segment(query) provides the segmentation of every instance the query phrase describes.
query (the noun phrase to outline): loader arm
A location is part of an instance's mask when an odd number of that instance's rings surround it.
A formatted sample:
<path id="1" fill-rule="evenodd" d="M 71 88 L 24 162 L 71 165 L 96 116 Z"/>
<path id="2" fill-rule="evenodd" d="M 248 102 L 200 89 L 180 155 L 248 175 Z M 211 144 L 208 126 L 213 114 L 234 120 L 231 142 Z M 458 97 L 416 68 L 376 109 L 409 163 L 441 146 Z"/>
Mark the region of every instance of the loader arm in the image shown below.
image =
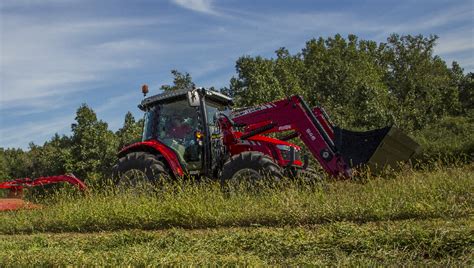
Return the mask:
<path id="1" fill-rule="evenodd" d="M 258 134 L 287 131 L 294 130 L 297 135 L 305 144 L 327 173 L 336 177 L 351 177 L 351 169 L 337 151 L 333 138 L 332 126 L 325 119 L 323 113 L 319 114 L 312 111 L 300 96 L 293 96 L 286 99 L 268 103 L 263 105 L 234 112 L 232 115 L 232 124 L 227 125 L 241 126 L 245 126 L 245 131 L 239 139 L 245 139 Z M 224 142 L 236 141 L 237 139 L 224 138 Z M 233 132 L 224 130 L 224 135 Z M 322 116 L 318 119 L 316 116 Z"/>

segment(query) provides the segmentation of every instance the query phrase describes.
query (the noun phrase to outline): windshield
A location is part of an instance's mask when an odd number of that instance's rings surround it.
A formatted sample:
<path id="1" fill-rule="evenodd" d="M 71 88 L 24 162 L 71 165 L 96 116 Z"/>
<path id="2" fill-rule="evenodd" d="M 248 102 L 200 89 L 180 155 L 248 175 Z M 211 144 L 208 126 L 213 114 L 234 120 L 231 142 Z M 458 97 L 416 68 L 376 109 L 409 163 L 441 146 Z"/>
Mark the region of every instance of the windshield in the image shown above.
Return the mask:
<path id="1" fill-rule="evenodd" d="M 199 128 L 198 114 L 197 107 L 190 107 L 185 99 L 173 102 L 161 104 L 157 104 L 149 108 L 145 114 L 145 125 L 144 129 L 143 140 L 157 139 L 175 151 L 181 162 L 190 170 L 200 169 L 201 148 L 194 137 Z"/>
<path id="2" fill-rule="evenodd" d="M 218 112 L 223 112 L 227 114 L 228 114 L 228 112 L 227 107 L 224 106 L 220 104 L 208 100 L 207 102 L 206 100 L 206 109 L 208 125 L 211 126 L 216 127 L 217 122 L 216 121 L 216 117 Z"/>
<path id="3" fill-rule="evenodd" d="M 155 105 L 149 108 L 145 114 L 145 125 L 144 129 L 143 140 L 156 139 L 160 140 L 166 138 L 184 139 L 194 135 L 194 130 L 197 130 L 198 126 L 198 121 L 196 108 L 189 106 L 186 100 L 174 101 L 176 102 Z"/>

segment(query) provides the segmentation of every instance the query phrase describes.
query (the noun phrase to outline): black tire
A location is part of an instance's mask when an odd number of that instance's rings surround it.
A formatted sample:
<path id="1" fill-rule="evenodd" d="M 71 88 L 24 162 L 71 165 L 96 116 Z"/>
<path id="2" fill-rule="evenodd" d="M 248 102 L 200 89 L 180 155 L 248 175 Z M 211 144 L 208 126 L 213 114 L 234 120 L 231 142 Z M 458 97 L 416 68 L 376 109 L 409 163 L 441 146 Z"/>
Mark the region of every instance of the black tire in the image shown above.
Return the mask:
<path id="1" fill-rule="evenodd" d="M 324 191 L 328 191 L 329 187 L 328 183 L 325 179 L 324 175 L 312 168 L 308 168 L 305 170 L 300 170 L 295 178 L 295 179 L 298 184 L 299 185 L 305 189 L 316 190 L 322 189 Z"/>
<path id="2" fill-rule="evenodd" d="M 280 181 L 283 177 L 281 168 L 273 160 L 273 159 L 259 152 L 249 151 L 232 156 L 223 166 L 221 177 L 221 185 L 225 191 L 230 191 L 237 190 L 236 188 L 254 189 L 258 191 L 258 186 L 273 184 Z"/>
<path id="3" fill-rule="evenodd" d="M 113 168 L 112 176 L 116 185 L 124 185 L 129 184 L 129 186 L 136 186 L 141 182 L 157 184 L 170 180 L 170 176 L 165 166 L 155 155 L 145 152 L 132 152 L 120 158 L 117 163 Z"/>
<path id="4" fill-rule="evenodd" d="M 316 183 L 323 182 L 324 180 L 324 176 L 313 168 L 308 168 L 305 170 L 299 170 L 295 178 L 298 179 L 302 180 L 304 182 L 312 183 Z"/>

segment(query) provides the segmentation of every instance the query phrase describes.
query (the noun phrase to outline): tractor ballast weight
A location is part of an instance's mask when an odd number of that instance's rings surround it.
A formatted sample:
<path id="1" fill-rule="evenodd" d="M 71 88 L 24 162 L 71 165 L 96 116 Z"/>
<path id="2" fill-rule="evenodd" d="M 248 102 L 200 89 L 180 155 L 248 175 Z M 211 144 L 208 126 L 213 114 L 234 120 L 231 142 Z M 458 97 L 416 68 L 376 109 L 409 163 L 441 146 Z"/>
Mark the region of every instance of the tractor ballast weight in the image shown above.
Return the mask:
<path id="1" fill-rule="evenodd" d="M 322 107 L 310 108 L 299 95 L 257 106 L 230 111 L 228 107 L 232 104 L 231 98 L 214 91 L 202 89 L 188 89 L 168 92 L 145 98 L 139 106 L 145 113 L 145 125 L 143 141 L 126 147 L 119 154 L 119 162 L 114 169 L 118 178 L 131 169 L 142 169 L 144 160 L 160 168 L 156 171 L 166 170 L 167 175 L 178 177 L 185 174 L 203 176 L 220 180 L 232 178 L 232 174 L 242 169 L 268 173 L 277 177 L 285 174 L 290 176 L 304 172 L 307 166 L 307 158 L 301 157 L 299 146 L 288 142 L 291 138 L 300 138 L 314 157 L 328 174 L 335 177 L 350 178 L 354 167 L 367 165 L 377 172 L 388 166 L 396 167 L 400 162 L 408 161 L 420 148 L 418 144 L 395 127 L 390 127 L 364 132 L 355 132 L 335 127 Z M 165 137 L 176 129 L 167 124 L 174 116 L 181 116 L 183 121 L 192 123 L 193 127 L 187 131 L 191 136 L 181 139 L 172 139 Z M 270 137 L 265 134 L 283 132 L 288 135 L 280 139 Z"/>

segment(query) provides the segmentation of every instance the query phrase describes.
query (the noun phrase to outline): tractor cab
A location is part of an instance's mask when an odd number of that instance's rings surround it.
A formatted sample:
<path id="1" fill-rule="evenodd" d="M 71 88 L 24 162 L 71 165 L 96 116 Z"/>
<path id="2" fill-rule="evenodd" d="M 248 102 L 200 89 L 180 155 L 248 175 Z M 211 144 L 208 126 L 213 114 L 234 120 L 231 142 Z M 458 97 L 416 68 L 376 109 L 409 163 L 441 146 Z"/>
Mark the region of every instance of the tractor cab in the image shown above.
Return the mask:
<path id="1" fill-rule="evenodd" d="M 175 153 L 181 166 L 186 168 L 190 174 L 205 173 L 212 165 L 212 154 L 210 146 L 210 136 L 218 130 L 215 120 L 215 116 L 218 112 L 226 110 L 232 103 L 231 98 L 214 91 L 202 89 L 185 89 L 166 92 L 146 98 L 140 103 L 139 108 L 145 112 L 145 120 L 143 136 L 143 141 L 156 141 L 163 144 Z"/>

